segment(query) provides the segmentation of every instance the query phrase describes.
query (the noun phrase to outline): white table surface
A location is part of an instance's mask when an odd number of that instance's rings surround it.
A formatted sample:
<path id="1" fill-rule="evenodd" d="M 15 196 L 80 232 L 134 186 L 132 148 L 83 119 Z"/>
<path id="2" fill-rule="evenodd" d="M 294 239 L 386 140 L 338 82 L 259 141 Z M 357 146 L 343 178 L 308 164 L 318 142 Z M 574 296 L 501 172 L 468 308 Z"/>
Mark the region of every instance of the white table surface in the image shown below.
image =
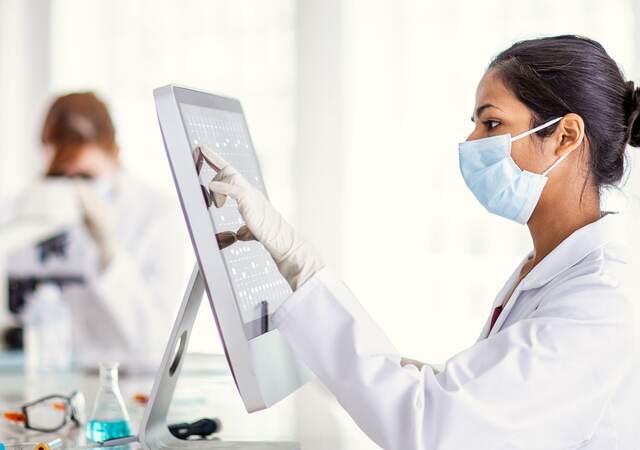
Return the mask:
<path id="1" fill-rule="evenodd" d="M 206 417 L 218 417 L 222 422 L 222 431 L 217 436 L 226 440 L 296 440 L 295 399 L 287 399 L 270 409 L 252 414 L 247 413 L 238 394 L 223 355 L 200 355 L 188 354 L 176 390 L 169 412 L 169 423 L 189 422 Z M 86 417 L 90 418 L 99 384 L 97 372 L 76 371 L 64 373 L 49 373 L 27 374 L 22 368 L 20 355 L 0 355 L 0 406 L 2 412 L 14 409 L 24 403 L 49 394 L 69 395 L 73 390 L 81 390 L 87 399 Z M 149 395 L 153 384 L 153 374 L 129 375 L 121 372 L 119 384 L 131 421 L 132 433 L 136 433 L 145 407 L 132 400 L 135 394 Z M 1 442 L 44 441 L 57 437 L 62 437 L 68 449 L 85 443 L 83 430 L 68 428 L 57 434 L 39 434 L 29 431 L 23 431 L 21 427 L 9 424 L 5 419 L 0 418 Z"/>

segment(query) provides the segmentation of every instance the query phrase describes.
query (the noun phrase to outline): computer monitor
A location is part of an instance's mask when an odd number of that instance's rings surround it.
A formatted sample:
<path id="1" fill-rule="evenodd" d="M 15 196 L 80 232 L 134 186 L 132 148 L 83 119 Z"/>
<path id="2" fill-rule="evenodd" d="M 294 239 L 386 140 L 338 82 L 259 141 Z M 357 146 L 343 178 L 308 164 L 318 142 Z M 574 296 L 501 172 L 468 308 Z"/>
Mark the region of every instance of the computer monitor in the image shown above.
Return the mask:
<path id="1" fill-rule="evenodd" d="M 272 313 L 291 293 L 289 285 L 279 272 L 268 251 L 258 241 L 241 239 L 243 220 L 234 201 L 230 198 L 218 209 L 207 186 L 217 172 L 197 148 L 204 145 L 225 159 L 266 195 L 265 186 L 240 102 L 236 100 L 184 87 L 170 85 L 154 90 L 157 114 L 174 180 L 201 274 L 230 368 L 246 408 L 250 413 L 271 406 L 294 391 L 312 377 L 311 372 L 294 358 L 288 345 L 276 329 L 271 328 L 269 319 Z"/>

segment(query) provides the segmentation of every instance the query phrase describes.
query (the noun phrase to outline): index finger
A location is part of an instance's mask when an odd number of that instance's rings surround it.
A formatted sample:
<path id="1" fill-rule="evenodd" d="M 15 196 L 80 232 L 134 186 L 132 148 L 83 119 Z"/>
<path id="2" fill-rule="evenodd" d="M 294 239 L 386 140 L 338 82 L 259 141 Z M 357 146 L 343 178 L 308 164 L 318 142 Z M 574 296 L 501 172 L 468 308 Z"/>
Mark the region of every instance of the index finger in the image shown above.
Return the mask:
<path id="1" fill-rule="evenodd" d="M 196 147 L 207 163 L 211 168 L 217 171 L 220 171 L 231 165 L 220 156 L 211 150 L 207 145 L 201 145 Z"/>

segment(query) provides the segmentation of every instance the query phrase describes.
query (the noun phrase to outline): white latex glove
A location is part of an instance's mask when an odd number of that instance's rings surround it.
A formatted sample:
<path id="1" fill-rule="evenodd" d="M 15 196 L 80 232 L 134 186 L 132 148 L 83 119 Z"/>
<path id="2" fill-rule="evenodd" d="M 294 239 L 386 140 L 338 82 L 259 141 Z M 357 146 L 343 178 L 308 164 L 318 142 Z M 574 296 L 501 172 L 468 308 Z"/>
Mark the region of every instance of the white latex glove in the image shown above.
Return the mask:
<path id="1" fill-rule="evenodd" d="M 218 172 L 214 179 L 209 183 L 209 188 L 213 193 L 213 203 L 215 207 L 221 207 L 224 203 L 227 195 L 237 202 L 240 213 L 246 225 L 255 238 L 264 245 L 275 261 L 279 270 L 294 291 L 325 265 L 311 244 L 304 240 L 294 229 L 273 207 L 263 194 L 251 184 L 225 160 L 205 146 L 200 146 L 200 151 L 209 164 Z"/>
<path id="2" fill-rule="evenodd" d="M 411 365 L 415 367 L 420 371 L 425 364 L 426 363 L 412 359 L 406 358 L 402 357 L 404 358 L 401 358 L 401 366 L 403 367 L 407 365 Z"/>
<path id="3" fill-rule="evenodd" d="M 404 367 L 408 365 L 416 368 L 420 371 L 425 366 L 429 367 L 436 374 L 442 371 L 443 367 L 439 364 L 426 363 L 412 359 L 402 357 L 401 360 L 401 366 Z"/>
<path id="4" fill-rule="evenodd" d="M 113 258 L 115 252 L 114 223 L 113 213 L 110 205 L 102 199 L 88 183 L 83 181 L 77 181 L 77 190 L 83 214 L 85 224 L 90 235 L 98 247 L 100 254 L 100 267 L 102 271 L 107 267 Z"/>

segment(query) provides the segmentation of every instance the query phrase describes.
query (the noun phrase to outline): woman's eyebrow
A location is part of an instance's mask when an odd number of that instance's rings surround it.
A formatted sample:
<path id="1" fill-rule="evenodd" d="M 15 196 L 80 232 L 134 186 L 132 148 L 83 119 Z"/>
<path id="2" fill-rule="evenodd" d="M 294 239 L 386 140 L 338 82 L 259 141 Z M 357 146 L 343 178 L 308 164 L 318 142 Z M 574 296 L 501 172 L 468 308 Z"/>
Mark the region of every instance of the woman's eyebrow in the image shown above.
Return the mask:
<path id="1" fill-rule="evenodd" d="M 495 108 L 499 110 L 501 109 L 492 104 L 487 103 L 482 105 L 477 108 L 474 115 L 473 114 L 470 121 L 475 122 L 474 117 L 479 117 L 482 112 L 483 111 L 488 108 Z"/>

